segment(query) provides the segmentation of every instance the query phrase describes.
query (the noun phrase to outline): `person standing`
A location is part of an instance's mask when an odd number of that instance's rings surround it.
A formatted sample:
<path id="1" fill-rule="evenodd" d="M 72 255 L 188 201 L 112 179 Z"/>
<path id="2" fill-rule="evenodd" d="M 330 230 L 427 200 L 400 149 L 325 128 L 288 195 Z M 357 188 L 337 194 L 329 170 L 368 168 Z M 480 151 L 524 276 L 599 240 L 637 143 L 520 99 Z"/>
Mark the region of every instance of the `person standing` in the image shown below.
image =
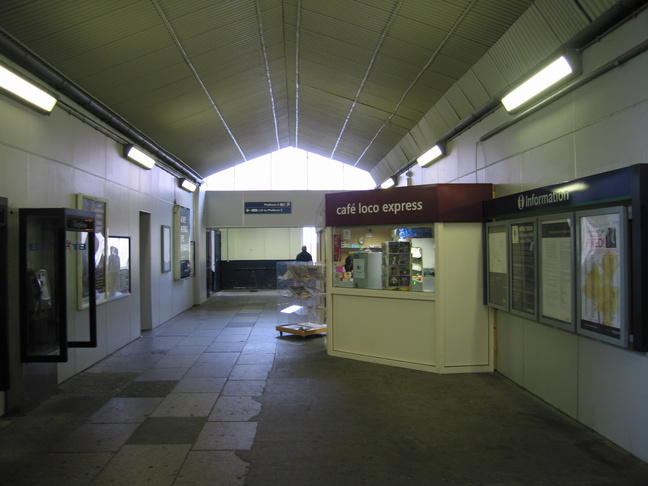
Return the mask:
<path id="1" fill-rule="evenodd" d="M 299 262 L 312 262 L 313 260 L 312 256 L 311 255 L 307 250 L 307 246 L 302 246 L 301 251 L 296 257 L 295 260 Z"/>

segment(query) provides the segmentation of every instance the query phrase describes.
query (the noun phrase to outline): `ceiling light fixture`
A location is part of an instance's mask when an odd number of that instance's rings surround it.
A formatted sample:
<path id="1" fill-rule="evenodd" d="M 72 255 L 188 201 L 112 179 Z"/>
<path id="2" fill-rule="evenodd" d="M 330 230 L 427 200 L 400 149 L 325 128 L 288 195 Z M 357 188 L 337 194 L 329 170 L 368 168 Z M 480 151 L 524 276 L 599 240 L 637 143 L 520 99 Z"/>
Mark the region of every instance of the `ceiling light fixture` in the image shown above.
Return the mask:
<path id="1" fill-rule="evenodd" d="M 438 143 L 422 155 L 417 158 L 417 162 L 421 167 L 425 167 L 429 165 L 434 161 L 445 155 L 445 145 Z"/>
<path id="2" fill-rule="evenodd" d="M 573 53 L 565 54 L 546 65 L 503 97 L 501 101 L 507 111 L 511 112 L 521 107 L 527 103 L 535 99 L 544 92 L 561 81 L 580 72 L 580 64 L 577 56 Z"/>
<path id="3" fill-rule="evenodd" d="M 147 169 L 152 169 L 156 163 L 155 159 L 154 159 L 133 145 L 126 145 L 125 147 L 124 156 L 130 160 L 135 162 L 141 166 Z"/>
<path id="4" fill-rule="evenodd" d="M 196 190 L 198 186 L 192 182 L 187 179 L 180 179 L 180 187 L 185 190 L 192 193 Z"/>
<path id="5" fill-rule="evenodd" d="M 390 177 L 384 181 L 380 186 L 383 189 L 391 188 L 391 187 L 395 186 L 396 182 L 397 181 L 393 178 L 395 177 Z"/>
<path id="6" fill-rule="evenodd" d="M 7 92 L 13 97 L 21 101 L 27 101 L 31 107 L 35 107 L 40 111 L 46 113 L 50 113 L 53 109 L 57 102 L 56 98 L 3 66 L 0 66 L 0 87 Z"/>

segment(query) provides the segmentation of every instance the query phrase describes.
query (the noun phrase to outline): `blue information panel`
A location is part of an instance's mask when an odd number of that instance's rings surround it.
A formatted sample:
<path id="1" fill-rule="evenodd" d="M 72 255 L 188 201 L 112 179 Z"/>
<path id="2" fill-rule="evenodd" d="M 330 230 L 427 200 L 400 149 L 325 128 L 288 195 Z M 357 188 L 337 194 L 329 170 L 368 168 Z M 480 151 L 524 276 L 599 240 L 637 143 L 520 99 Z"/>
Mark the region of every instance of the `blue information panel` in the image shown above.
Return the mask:
<path id="1" fill-rule="evenodd" d="M 291 202 L 244 202 L 244 210 L 245 214 L 291 214 Z"/>

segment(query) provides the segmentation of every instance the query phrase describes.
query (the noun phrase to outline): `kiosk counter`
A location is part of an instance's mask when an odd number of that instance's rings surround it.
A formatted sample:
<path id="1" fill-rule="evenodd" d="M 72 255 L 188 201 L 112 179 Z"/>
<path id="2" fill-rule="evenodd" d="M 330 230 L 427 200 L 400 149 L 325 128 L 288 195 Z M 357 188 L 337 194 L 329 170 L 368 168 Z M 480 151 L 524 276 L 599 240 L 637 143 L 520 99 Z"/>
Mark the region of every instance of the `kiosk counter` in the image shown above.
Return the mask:
<path id="1" fill-rule="evenodd" d="M 438 184 L 329 194 L 325 198 L 325 227 L 320 236 L 327 270 L 327 313 L 328 331 L 327 350 L 330 355 L 440 373 L 493 371 L 493 330 L 489 320 L 489 311 L 483 300 L 483 217 L 482 202 L 492 198 L 492 184 Z"/>

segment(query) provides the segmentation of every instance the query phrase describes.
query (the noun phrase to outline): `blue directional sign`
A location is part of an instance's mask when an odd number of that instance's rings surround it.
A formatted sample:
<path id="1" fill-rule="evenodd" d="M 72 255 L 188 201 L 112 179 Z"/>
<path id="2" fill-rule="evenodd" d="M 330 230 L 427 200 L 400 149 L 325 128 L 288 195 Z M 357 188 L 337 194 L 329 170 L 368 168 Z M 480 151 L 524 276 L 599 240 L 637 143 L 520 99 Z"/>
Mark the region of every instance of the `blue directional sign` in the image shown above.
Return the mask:
<path id="1" fill-rule="evenodd" d="M 244 202 L 244 214 L 291 214 L 291 209 L 292 207 L 291 202 Z"/>

